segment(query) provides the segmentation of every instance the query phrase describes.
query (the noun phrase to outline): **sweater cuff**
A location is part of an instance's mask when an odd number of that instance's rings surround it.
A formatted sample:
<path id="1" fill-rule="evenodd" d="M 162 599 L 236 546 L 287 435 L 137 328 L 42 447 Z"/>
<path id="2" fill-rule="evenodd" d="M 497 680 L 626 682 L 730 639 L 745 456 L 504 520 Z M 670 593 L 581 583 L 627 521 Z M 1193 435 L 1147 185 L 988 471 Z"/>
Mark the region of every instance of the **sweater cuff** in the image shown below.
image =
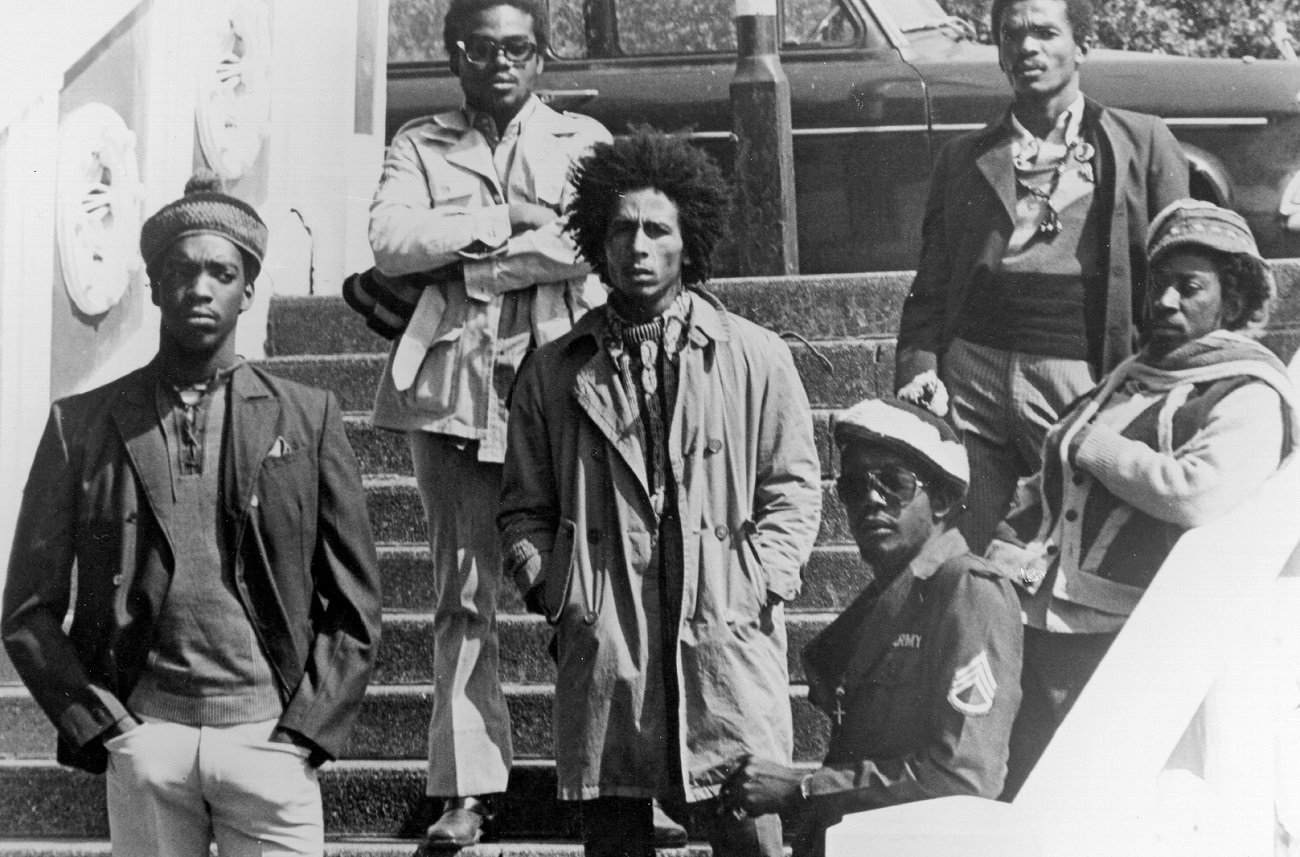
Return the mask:
<path id="1" fill-rule="evenodd" d="M 1094 424 L 1080 445 L 1075 458 L 1075 467 L 1085 470 L 1094 475 L 1114 471 L 1117 467 L 1124 445 L 1132 442 L 1107 425 Z"/>
<path id="2" fill-rule="evenodd" d="M 503 546 L 502 555 L 504 570 L 514 581 L 520 593 L 525 594 L 532 588 L 540 577 L 542 565 L 541 555 L 536 546 L 526 540 L 515 540 Z"/>

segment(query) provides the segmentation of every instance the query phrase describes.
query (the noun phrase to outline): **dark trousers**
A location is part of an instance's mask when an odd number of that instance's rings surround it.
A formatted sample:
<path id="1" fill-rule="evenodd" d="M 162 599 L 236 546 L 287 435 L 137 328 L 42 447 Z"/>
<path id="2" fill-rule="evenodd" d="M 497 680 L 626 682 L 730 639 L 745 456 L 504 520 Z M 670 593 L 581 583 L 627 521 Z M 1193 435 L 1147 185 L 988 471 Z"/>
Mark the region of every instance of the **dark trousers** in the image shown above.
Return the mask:
<path id="1" fill-rule="evenodd" d="M 581 802 L 581 817 L 585 857 L 655 857 L 651 799 L 608 797 Z M 716 799 L 690 805 L 691 817 L 704 829 L 715 857 L 780 857 L 783 853 L 783 837 L 780 817 L 775 814 L 739 819 L 726 811 L 719 813 Z"/>
<path id="2" fill-rule="evenodd" d="M 1015 797 L 1114 640 L 1115 633 L 1054 633 L 1026 627 L 1024 631 L 1024 656 L 1022 670 L 1022 700 L 1010 737 L 1008 772 L 1001 799 L 1008 801 Z"/>

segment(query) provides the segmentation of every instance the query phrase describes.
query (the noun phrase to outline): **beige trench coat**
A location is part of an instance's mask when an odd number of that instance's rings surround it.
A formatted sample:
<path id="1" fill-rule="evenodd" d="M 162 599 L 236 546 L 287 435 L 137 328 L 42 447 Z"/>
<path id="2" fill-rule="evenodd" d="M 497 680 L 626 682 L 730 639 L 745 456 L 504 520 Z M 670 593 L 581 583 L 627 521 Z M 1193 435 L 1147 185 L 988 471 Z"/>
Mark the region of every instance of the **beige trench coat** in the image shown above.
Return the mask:
<path id="1" fill-rule="evenodd" d="M 498 175 L 492 151 L 482 134 L 469 126 L 461 109 L 407 123 L 393 138 L 371 209 L 369 236 L 378 269 L 393 276 L 440 268 L 458 260 L 463 266 L 465 278 L 426 288 L 404 333 L 394 343 L 376 395 L 373 417 L 375 426 L 402 431 L 426 431 L 479 441 L 478 460 L 496 462 L 503 460 L 507 412 L 505 400 L 516 369 L 530 347 L 561 337 L 584 312 L 604 302 L 605 292 L 558 219 L 541 227 L 510 235 L 508 202 L 536 202 L 562 213 L 573 193 L 568 177 L 571 165 L 597 143 L 611 141 L 608 131 L 590 117 L 556 112 L 534 98 L 524 110 L 514 158 L 504 184 Z M 404 338 L 424 355 L 414 378 L 396 385 L 393 362 Z M 482 259 L 466 258 L 467 248 L 498 248 Z"/>
<path id="2" fill-rule="evenodd" d="M 670 428 L 670 456 L 678 490 L 683 587 L 676 654 L 681 732 L 665 741 L 660 649 L 657 522 L 648 497 L 644 448 L 634 424 L 638 412 L 620 390 L 612 363 L 601 345 L 607 319 L 602 311 L 589 314 L 565 337 L 538 350 L 521 370 L 511 411 L 500 521 L 507 572 L 556 627 L 559 663 L 554 719 L 560 798 L 654 795 L 665 787 L 667 758 L 679 759 L 688 800 L 710 799 L 742 753 L 789 763 L 792 741 L 783 605 L 769 606 L 768 592 L 786 601 L 795 597 L 820 524 L 820 471 L 809 405 L 788 348 L 775 334 L 727 312 L 713 299 L 693 292 L 692 325 L 680 364 L 680 386 Z"/>

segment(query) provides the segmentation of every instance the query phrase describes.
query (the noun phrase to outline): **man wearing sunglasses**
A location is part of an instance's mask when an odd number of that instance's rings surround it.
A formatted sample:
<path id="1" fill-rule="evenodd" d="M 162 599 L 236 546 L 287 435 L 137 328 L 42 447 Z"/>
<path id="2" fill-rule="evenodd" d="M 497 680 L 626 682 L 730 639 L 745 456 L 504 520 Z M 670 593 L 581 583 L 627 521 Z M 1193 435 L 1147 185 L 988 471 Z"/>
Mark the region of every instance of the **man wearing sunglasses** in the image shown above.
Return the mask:
<path id="1" fill-rule="evenodd" d="M 432 699 L 427 794 L 444 800 L 442 817 L 426 832 L 431 849 L 452 850 L 478 842 L 483 822 L 492 815 L 486 797 L 504 792 L 512 762 L 510 719 L 500 682 L 496 614 L 501 565 L 495 523 L 507 422 L 506 397 L 522 359 L 533 349 L 564 334 L 587 309 L 604 301 L 604 291 L 564 231 L 562 214 L 572 190 L 566 178 L 571 164 L 595 143 L 611 140 L 608 131 L 591 118 L 553 111 L 535 96 L 547 46 L 546 6 L 534 0 L 451 0 L 444 23 L 444 44 L 465 98 L 463 107 L 411 122 L 394 135 L 371 209 L 369 237 L 378 269 L 388 277 L 435 271 L 404 329 L 396 339 L 376 397 L 374 425 L 406 433 L 427 520 L 435 584 Z"/>
<path id="2" fill-rule="evenodd" d="M 996 798 L 1005 776 L 1010 730 L 1019 705 L 1022 640 L 1018 602 L 1009 582 L 969 551 L 962 535 L 952 525 L 966 493 L 970 472 L 965 452 L 950 426 L 926 410 L 897 400 L 866 400 L 840 415 L 833 428 L 842 467 L 837 486 L 851 532 L 873 576 L 847 610 L 804 648 L 802 658 L 809 684 L 809 699 L 830 717 L 832 732 L 827 756 L 819 769 L 807 770 L 746 758 L 722 788 L 722 805 L 750 814 L 785 812 L 799 817 L 794 847 L 797 857 L 823 854 L 825 830 L 849 813 L 940 796 L 971 795 Z"/>

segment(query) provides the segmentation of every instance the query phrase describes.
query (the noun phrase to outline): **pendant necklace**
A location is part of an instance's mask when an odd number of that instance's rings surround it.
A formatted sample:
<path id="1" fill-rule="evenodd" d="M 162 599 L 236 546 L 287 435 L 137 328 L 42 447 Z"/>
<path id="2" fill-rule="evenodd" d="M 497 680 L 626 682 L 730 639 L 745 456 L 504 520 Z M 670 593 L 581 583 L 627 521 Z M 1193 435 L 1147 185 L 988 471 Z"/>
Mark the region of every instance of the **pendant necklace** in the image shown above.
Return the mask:
<path id="1" fill-rule="evenodd" d="M 1029 194 L 1043 203 L 1044 211 L 1035 233 L 1050 239 L 1060 233 L 1062 227 L 1059 216 L 1051 201 L 1059 185 L 1062 176 L 1071 158 L 1081 163 L 1089 162 L 1094 154 L 1093 147 L 1078 136 L 1067 145 L 1065 152 L 1054 168 L 1046 190 L 1031 185 L 1017 177 L 1017 181 Z"/>

